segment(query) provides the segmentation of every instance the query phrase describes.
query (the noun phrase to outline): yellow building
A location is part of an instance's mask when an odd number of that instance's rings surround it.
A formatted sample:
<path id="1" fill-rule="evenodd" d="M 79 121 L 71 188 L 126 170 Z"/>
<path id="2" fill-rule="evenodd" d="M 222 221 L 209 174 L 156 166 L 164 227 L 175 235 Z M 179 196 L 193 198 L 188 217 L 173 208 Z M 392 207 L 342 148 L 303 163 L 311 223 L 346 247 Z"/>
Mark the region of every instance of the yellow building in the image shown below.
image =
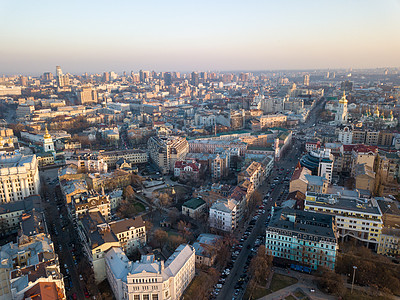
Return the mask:
<path id="1" fill-rule="evenodd" d="M 363 244 L 375 250 L 377 250 L 381 232 L 383 227 L 382 213 L 378 204 L 374 198 L 370 199 L 364 199 L 360 198 L 343 196 L 335 194 L 319 194 L 308 192 L 307 191 L 305 203 L 305 210 L 335 215 L 339 236 L 342 241 L 351 238 L 358 240 Z"/>

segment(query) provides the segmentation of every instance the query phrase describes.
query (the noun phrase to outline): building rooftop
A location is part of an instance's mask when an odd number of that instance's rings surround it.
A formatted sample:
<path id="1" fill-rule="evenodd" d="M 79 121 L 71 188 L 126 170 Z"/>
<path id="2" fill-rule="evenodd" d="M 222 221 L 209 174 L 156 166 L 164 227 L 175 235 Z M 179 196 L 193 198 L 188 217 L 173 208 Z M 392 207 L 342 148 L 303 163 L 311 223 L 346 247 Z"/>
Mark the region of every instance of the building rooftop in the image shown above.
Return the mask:
<path id="1" fill-rule="evenodd" d="M 325 239 L 336 242 L 336 238 L 334 230 L 334 217 L 329 215 L 319 213 L 309 212 L 287 208 L 277 208 L 274 212 L 269 224 L 267 230 L 271 231 L 280 230 L 280 233 L 284 232 L 288 235 L 292 236 L 295 235 L 299 238 L 311 240 L 316 240 Z"/>
<path id="2" fill-rule="evenodd" d="M 130 219 L 125 219 L 109 223 L 109 225 L 112 231 L 116 234 L 130 230 L 132 228 L 138 228 L 143 227 L 145 226 L 145 222 L 143 220 L 141 216 L 140 216 Z"/>
<path id="3" fill-rule="evenodd" d="M 320 194 L 309 192 L 307 192 L 306 199 L 306 205 L 313 205 L 321 207 L 334 208 L 348 211 L 349 212 L 353 212 L 365 214 L 371 214 L 377 216 L 382 216 L 381 212 L 376 200 L 373 198 L 369 199 L 343 196 L 335 194 Z M 315 201 L 309 199 L 315 197 Z"/>
<path id="4" fill-rule="evenodd" d="M 182 206 L 189 208 L 194 210 L 198 208 L 206 203 L 203 199 L 199 198 L 193 198 L 185 202 Z"/>

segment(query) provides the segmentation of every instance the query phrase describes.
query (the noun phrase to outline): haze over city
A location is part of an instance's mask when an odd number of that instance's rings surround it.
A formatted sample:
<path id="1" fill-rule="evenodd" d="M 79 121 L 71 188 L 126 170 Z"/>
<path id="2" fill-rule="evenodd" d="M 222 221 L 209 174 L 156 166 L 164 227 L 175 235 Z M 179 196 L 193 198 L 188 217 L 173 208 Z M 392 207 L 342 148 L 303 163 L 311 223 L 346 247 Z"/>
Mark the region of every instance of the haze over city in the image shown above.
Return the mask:
<path id="1" fill-rule="evenodd" d="M 204 70 L 257 70 L 290 69 L 399 67 L 400 39 L 396 38 L 400 27 L 400 1 L 346 1 L 204 1 L 198 2 L 176 1 L 112 1 L 70 1 L 66 2 L 48 1 L 2 1 L 0 12 L 0 23 L 2 27 L 0 55 L 0 73 L 13 74 L 23 73 L 35 75 L 54 69 L 54 65 L 62 65 L 66 71 L 72 73 L 114 71 L 118 72 L 143 69 L 162 71 L 174 70 L 181 71 Z"/>

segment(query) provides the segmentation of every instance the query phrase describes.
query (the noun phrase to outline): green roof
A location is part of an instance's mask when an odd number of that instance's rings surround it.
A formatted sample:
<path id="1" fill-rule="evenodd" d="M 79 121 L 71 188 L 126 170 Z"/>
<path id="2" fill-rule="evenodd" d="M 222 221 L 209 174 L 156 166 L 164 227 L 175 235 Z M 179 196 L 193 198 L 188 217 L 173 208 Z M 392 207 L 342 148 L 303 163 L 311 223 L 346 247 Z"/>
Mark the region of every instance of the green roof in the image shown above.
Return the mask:
<path id="1" fill-rule="evenodd" d="M 273 147 L 257 146 L 248 146 L 247 149 L 249 150 L 253 150 L 268 151 L 274 151 Z"/>
<path id="2" fill-rule="evenodd" d="M 193 198 L 193 199 L 186 201 L 183 205 L 183 206 L 194 210 L 206 203 L 203 199 L 199 198 Z"/>

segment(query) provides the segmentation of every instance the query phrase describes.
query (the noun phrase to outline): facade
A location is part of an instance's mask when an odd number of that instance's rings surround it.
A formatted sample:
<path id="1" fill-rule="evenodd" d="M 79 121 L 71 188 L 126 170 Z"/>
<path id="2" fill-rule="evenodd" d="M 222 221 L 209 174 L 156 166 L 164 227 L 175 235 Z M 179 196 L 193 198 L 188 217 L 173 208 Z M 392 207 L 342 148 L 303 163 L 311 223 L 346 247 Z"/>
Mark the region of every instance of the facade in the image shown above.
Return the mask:
<path id="1" fill-rule="evenodd" d="M 174 171 L 174 177 L 178 177 L 182 180 L 187 180 L 198 181 L 199 179 L 201 164 L 196 162 L 178 161 L 175 162 Z"/>
<path id="2" fill-rule="evenodd" d="M 266 229 L 266 251 L 275 257 L 280 258 L 295 263 L 299 263 L 310 267 L 315 270 L 321 266 L 334 270 L 336 259 L 336 253 L 339 247 L 337 238 L 335 221 L 334 217 L 318 213 L 313 213 L 285 208 L 273 209 L 273 214 L 269 224 Z"/>
<path id="3" fill-rule="evenodd" d="M 175 251 L 165 262 L 156 260 L 154 255 L 143 255 L 140 261 L 135 262 L 129 261 L 125 254 L 121 248 L 112 248 L 106 255 L 106 266 L 107 278 L 116 299 L 121 300 L 179 300 L 187 287 L 195 276 L 195 250 L 192 246 L 181 244 Z"/>
<path id="4" fill-rule="evenodd" d="M 74 197 L 71 202 L 72 210 L 74 217 L 78 219 L 82 215 L 97 211 L 107 220 L 111 220 L 111 207 L 109 197 L 108 195 L 101 195 L 85 194 L 78 197 Z"/>
<path id="5" fill-rule="evenodd" d="M 100 213 L 101 212 L 94 212 L 82 215 L 78 221 L 78 231 L 84 254 L 87 258 L 93 269 L 96 283 L 103 281 L 106 277 L 105 260 L 104 255 L 111 247 L 119 247 L 121 246 L 119 241 L 115 234 L 111 231 L 110 227 Z"/>
<path id="6" fill-rule="evenodd" d="M 97 103 L 97 94 L 96 90 L 90 87 L 81 87 L 83 88 L 79 91 L 77 93 L 79 104 L 83 104 L 81 105 L 92 103 Z"/>
<path id="7" fill-rule="evenodd" d="M 40 181 L 38 167 L 38 163 L 35 155 L 23 155 L 16 152 L 11 153 L 6 153 L 0 154 L 0 203 L 18 201 L 26 197 L 39 193 L 40 185 Z"/>
<path id="8" fill-rule="evenodd" d="M 287 116 L 280 114 L 275 114 L 277 115 L 271 114 L 273 115 L 264 115 L 260 117 L 260 128 L 262 129 L 270 127 L 278 127 L 285 123 L 287 120 Z"/>
<path id="9" fill-rule="evenodd" d="M 131 253 L 133 250 L 143 246 L 146 244 L 146 237 L 147 239 L 146 232 L 145 223 L 140 215 L 132 219 L 125 219 L 112 222 L 109 223 L 110 229 L 115 235 L 118 239 L 121 245 L 126 253 Z"/>
<path id="10" fill-rule="evenodd" d="M 138 164 L 148 163 L 148 156 L 146 152 L 138 149 L 130 149 L 128 150 L 104 151 L 100 153 L 109 168 L 115 168 L 116 166 L 117 161 L 121 159 L 124 159 L 135 165 Z"/>
<path id="11" fill-rule="evenodd" d="M 175 162 L 179 160 L 184 160 L 186 155 L 189 150 L 189 145 L 185 137 L 164 137 L 156 136 L 152 137 L 148 140 L 148 147 L 149 155 L 152 160 L 163 174 L 167 174 L 170 172 L 174 171 Z"/>
<path id="12" fill-rule="evenodd" d="M 66 164 L 73 164 L 77 166 L 78 168 L 78 172 L 81 173 L 106 173 L 108 168 L 106 163 L 101 155 L 91 154 L 85 154 L 81 155 L 76 155 L 71 157 L 70 159 L 66 160 Z"/>
<path id="13" fill-rule="evenodd" d="M 322 213 L 336 216 L 336 221 L 339 232 L 339 237 L 343 240 L 350 238 L 354 238 L 363 244 L 373 249 L 377 248 L 383 224 L 381 211 L 375 199 L 365 199 L 353 197 L 346 197 L 335 194 L 320 194 L 308 192 L 306 196 L 305 205 L 305 211 Z"/>
<path id="14" fill-rule="evenodd" d="M 220 230 L 228 232 L 232 232 L 236 228 L 237 224 L 236 220 L 237 206 L 234 200 L 219 200 L 212 204 L 209 213 L 209 219 L 210 227 Z"/>

